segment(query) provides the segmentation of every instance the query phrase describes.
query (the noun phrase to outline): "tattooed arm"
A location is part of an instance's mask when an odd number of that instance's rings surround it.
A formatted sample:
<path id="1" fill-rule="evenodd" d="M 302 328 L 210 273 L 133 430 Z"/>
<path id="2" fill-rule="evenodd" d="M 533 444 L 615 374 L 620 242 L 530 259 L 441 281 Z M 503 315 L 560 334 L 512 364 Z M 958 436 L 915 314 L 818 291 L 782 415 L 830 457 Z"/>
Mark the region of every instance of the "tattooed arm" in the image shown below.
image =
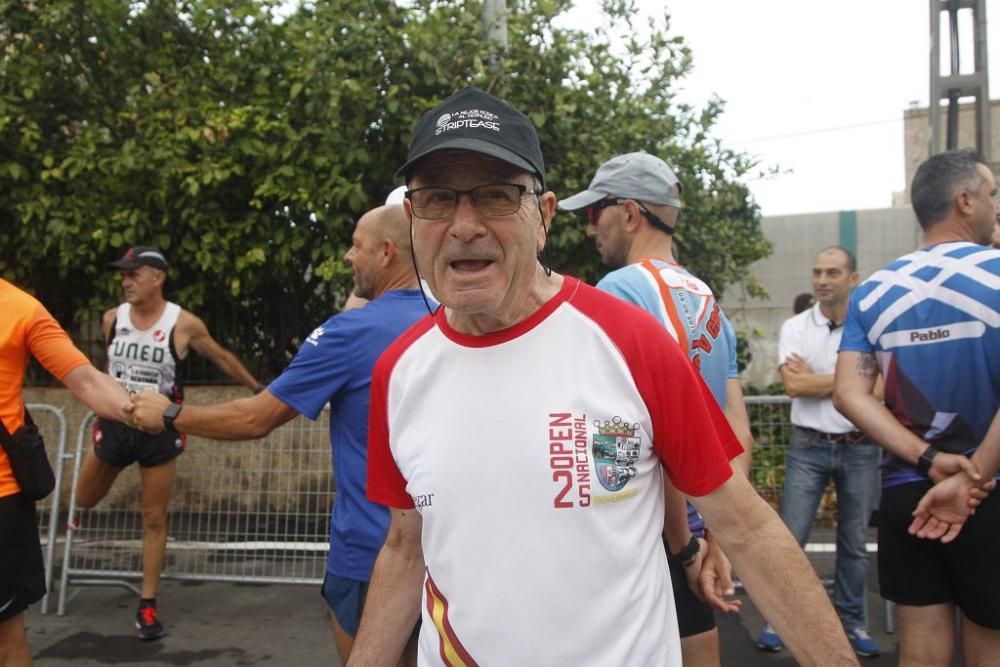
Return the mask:
<path id="1" fill-rule="evenodd" d="M 838 355 L 833 395 L 834 405 L 840 412 L 877 443 L 905 461 L 914 465 L 929 444 L 900 423 L 875 395 L 873 391 L 879 372 L 875 357 L 872 353 L 842 350 Z M 934 459 L 929 476 L 937 482 L 960 470 L 965 471 L 976 479 L 980 479 L 975 467 L 965 456 L 939 453 Z"/>

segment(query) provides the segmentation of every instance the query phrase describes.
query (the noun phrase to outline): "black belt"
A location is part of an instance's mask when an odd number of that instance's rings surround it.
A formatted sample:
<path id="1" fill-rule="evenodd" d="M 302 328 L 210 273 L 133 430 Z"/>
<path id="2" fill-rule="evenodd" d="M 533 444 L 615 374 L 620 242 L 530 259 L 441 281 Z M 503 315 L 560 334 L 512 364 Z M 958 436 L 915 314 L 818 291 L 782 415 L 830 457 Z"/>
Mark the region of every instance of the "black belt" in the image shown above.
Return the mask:
<path id="1" fill-rule="evenodd" d="M 797 426 L 796 424 L 795 428 L 804 431 L 814 438 L 831 444 L 842 445 L 851 445 L 868 442 L 867 436 L 861 431 L 855 430 L 844 433 L 827 433 L 812 428 Z"/>

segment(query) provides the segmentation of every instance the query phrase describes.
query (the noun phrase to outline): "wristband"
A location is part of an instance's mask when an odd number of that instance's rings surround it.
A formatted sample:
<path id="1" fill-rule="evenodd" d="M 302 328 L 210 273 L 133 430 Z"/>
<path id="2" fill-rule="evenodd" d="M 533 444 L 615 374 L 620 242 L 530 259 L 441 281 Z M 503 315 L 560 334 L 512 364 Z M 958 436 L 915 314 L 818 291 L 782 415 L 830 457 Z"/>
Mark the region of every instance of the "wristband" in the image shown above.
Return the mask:
<path id="1" fill-rule="evenodd" d="M 693 534 L 688 544 L 677 553 L 672 555 L 675 559 L 680 560 L 685 567 L 689 566 L 694 563 L 700 550 L 700 544 L 697 538 Z"/>
<path id="2" fill-rule="evenodd" d="M 928 446 L 919 457 L 916 463 L 917 469 L 924 475 L 929 477 L 929 473 L 935 456 L 939 453 L 939 450 L 929 444 Z"/>

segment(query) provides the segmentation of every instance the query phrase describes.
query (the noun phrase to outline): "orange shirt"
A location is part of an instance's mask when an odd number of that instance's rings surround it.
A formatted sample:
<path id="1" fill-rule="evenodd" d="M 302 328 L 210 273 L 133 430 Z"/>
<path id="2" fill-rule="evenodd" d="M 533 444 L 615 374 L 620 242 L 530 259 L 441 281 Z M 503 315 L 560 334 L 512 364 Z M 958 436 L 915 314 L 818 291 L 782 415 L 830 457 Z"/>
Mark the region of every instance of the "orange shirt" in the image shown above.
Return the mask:
<path id="1" fill-rule="evenodd" d="M 11 434 L 24 422 L 24 407 L 21 391 L 29 355 L 33 356 L 60 381 L 69 371 L 90 362 L 74 345 L 69 337 L 39 301 L 0 277 L 0 418 Z M 6 453 L 0 447 L 0 497 L 12 495 L 20 490 L 13 476 Z"/>

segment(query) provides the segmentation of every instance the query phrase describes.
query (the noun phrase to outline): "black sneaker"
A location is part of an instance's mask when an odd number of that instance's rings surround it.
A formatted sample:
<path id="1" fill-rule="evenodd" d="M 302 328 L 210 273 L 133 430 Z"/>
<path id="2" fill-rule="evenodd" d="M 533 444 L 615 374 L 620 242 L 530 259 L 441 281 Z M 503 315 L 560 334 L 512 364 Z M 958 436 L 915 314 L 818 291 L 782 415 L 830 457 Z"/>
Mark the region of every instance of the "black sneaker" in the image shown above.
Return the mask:
<path id="1" fill-rule="evenodd" d="M 156 605 L 141 602 L 136 617 L 136 627 L 139 631 L 139 638 L 142 640 L 155 640 L 165 635 L 165 629 L 162 623 L 158 619 Z"/>

